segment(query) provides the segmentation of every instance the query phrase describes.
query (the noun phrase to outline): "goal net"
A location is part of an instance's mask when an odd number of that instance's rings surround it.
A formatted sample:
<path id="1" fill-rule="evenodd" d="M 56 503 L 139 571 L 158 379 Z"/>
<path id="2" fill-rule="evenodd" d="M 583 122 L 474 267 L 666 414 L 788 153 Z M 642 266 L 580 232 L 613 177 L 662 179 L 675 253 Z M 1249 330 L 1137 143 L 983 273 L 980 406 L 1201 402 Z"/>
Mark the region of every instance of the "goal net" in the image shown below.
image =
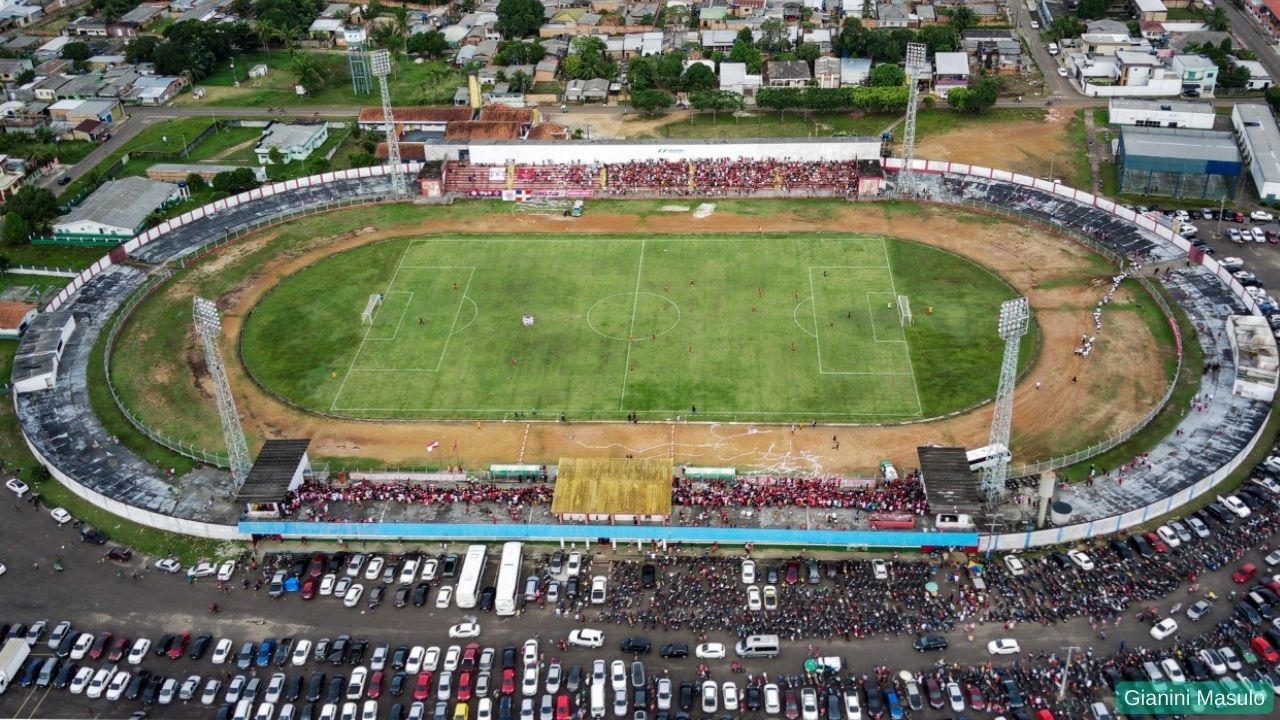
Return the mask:
<path id="1" fill-rule="evenodd" d="M 908 296 L 899 294 L 897 298 L 898 311 L 901 325 L 905 326 L 913 324 L 913 318 Z"/>
<path id="2" fill-rule="evenodd" d="M 361 319 L 362 325 L 371 325 L 375 314 L 382 303 L 383 295 L 380 293 L 371 294 L 365 308 L 362 313 Z"/>

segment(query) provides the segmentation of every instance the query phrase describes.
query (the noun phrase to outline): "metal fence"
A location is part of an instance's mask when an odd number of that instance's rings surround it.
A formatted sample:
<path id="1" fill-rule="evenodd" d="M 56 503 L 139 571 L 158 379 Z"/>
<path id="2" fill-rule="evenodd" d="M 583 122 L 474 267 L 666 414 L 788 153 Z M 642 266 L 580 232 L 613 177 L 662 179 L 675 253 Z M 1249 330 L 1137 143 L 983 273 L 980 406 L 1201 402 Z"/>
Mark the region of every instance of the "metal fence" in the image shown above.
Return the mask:
<path id="1" fill-rule="evenodd" d="M 304 216 L 355 205 L 364 205 L 385 200 L 383 196 L 361 197 L 296 209 L 272 218 L 256 222 L 215 239 L 198 247 L 188 256 L 167 262 L 152 274 L 145 285 L 131 295 L 119 313 L 108 335 L 103 361 L 106 382 L 116 406 L 133 427 L 154 442 L 178 454 L 208 465 L 226 469 L 230 467 L 226 456 L 168 436 L 147 424 L 124 403 L 113 383 L 110 364 L 118 335 L 138 306 L 170 278 L 174 271 L 170 266 L 175 264 L 185 269 L 187 262 L 216 248 L 245 236 Z M 327 477 L 327 464 L 324 469 Z"/>

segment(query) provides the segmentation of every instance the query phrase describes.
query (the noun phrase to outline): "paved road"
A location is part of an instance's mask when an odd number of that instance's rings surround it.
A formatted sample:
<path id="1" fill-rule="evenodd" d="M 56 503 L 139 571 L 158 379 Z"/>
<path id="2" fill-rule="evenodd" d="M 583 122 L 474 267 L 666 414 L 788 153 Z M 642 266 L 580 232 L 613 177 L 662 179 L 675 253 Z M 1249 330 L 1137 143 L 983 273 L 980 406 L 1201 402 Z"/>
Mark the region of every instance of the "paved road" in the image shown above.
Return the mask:
<path id="1" fill-rule="evenodd" d="M 1246 45 L 1257 54 L 1259 61 L 1273 78 L 1280 77 L 1280 54 L 1277 54 L 1275 46 L 1268 35 L 1264 32 L 1247 12 L 1237 7 L 1231 2 L 1223 2 L 1215 6 L 1223 8 L 1230 19 L 1231 28 L 1234 33 L 1241 38 Z"/>

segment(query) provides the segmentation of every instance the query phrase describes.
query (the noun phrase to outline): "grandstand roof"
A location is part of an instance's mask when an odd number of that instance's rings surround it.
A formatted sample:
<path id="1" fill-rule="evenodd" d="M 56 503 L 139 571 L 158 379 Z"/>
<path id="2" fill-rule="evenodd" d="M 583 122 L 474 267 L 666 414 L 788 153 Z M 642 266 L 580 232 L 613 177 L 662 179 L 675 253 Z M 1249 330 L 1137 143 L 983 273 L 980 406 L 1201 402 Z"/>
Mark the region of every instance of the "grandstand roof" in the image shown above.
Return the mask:
<path id="1" fill-rule="evenodd" d="M 467 107 L 427 107 L 411 106 L 409 107 L 392 107 L 393 119 L 398 123 L 466 121 L 472 118 L 472 110 Z M 379 123 L 384 121 L 382 108 L 377 106 L 367 106 L 361 108 L 358 120 L 361 123 Z"/>
<path id="2" fill-rule="evenodd" d="M 307 449 L 310 443 L 310 439 L 298 439 L 294 440 L 266 440 L 237 496 L 238 502 L 283 502 L 287 497 L 290 483 L 305 458 Z"/>
<path id="3" fill-rule="evenodd" d="M 507 121 L 511 122 L 532 123 L 535 117 L 535 110 L 528 108 L 517 108 L 501 103 L 496 103 L 481 108 L 478 120 L 483 121 Z"/>
<path id="4" fill-rule="evenodd" d="M 560 458 L 551 511 L 558 515 L 623 515 L 670 516 L 672 504 L 673 461 L 669 458 L 630 459 L 626 458 Z"/>
<path id="5" fill-rule="evenodd" d="M 512 140 L 521 138 L 522 123 L 509 121 L 468 121 L 451 121 L 446 128 L 445 140 Z"/>
<path id="6" fill-rule="evenodd" d="M 426 156 L 426 143 L 418 142 L 405 142 L 401 141 L 399 145 L 401 157 L 402 161 L 421 160 L 425 160 Z M 388 146 L 386 142 L 379 142 L 376 148 L 376 157 L 380 160 L 386 160 L 389 155 Z"/>
<path id="7" fill-rule="evenodd" d="M 981 509 L 981 499 L 978 493 L 978 483 L 969 465 L 965 448 L 921 447 L 917 448 L 924 488 L 930 508 L 936 512 L 952 512 L 979 516 Z"/>
<path id="8" fill-rule="evenodd" d="M 557 123 L 545 122 L 533 127 L 527 135 L 527 140 L 567 140 L 569 136 L 568 128 Z"/>

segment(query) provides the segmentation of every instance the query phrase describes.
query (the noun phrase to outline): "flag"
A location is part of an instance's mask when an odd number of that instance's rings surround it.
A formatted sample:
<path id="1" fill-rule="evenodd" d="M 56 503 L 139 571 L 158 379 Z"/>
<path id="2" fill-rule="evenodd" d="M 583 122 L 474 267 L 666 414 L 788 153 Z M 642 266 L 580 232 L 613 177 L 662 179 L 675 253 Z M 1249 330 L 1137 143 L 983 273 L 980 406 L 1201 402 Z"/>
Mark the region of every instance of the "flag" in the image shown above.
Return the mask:
<path id="1" fill-rule="evenodd" d="M 440 444 L 438 440 L 434 440 L 426 446 L 427 453 L 432 453 Z"/>

